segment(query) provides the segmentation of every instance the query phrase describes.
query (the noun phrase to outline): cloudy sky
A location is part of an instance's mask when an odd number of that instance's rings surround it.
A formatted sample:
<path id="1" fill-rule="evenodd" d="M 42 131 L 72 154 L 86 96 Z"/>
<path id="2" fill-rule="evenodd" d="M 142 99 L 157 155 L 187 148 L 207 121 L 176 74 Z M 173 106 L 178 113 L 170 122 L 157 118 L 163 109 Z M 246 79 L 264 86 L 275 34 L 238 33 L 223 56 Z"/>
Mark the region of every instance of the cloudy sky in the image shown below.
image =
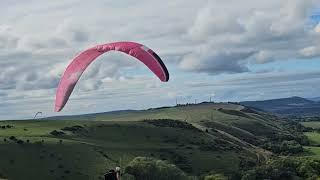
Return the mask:
<path id="1" fill-rule="evenodd" d="M 209 100 L 210 95 L 216 101 L 258 100 L 291 96 L 320 97 L 320 6 L 314 0 L 271 0 L 267 1 L 247 0 L 169 0 L 165 1 L 145 0 L 99 1 L 101 0 L 83 1 L 78 0 L 52 1 L 31 0 L 27 1 L 11 0 L 1 0 L 0 5 L 0 119 L 32 118 L 37 111 L 42 111 L 45 116 L 89 113 L 125 109 L 138 109 L 175 104 L 175 98 L 180 103 Z M 73 57 L 82 50 L 94 45 L 115 41 L 135 41 L 146 45 L 158 53 L 170 71 L 170 82 L 162 83 L 143 65 L 127 55 L 115 52 L 105 54 L 92 64 L 81 78 L 65 108 L 59 113 L 53 113 L 56 87 L 64 70 Z"/>

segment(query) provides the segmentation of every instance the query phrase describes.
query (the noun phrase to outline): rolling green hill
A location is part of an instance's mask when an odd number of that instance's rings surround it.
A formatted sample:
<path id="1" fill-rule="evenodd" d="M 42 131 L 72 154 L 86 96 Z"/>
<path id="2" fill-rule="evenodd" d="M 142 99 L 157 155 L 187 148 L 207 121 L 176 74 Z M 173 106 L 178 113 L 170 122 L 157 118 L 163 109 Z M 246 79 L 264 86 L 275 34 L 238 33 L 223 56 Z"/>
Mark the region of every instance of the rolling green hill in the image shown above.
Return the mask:
<path id="1" fill-rule="evenodd" d="M 239 173 L 266 161 L 273 154 L 265 146 L 266 142 L 278 142 L 284 140 L 294 140 L 299 141 L 299 136 L 290 131 L 292 124 L 269 114 L 257 113 L 240 105 L 223 103 L 218 104 L 210 103 L 204 103 L 196 105 L 181 106 L 135 111 L 126 111 L 67 117 L 54 117 L 49 119 L 21 121 L 0 121 L 0 178 L 19 179 L 100 179 L 107 170 L 116 166 L 125 167 L 134 157 L 143 156 L 166 160 L 176 165 L 190 176 L 201 176 L 211 173 L 221 173 L 234 178 L 239 177 Z"/>

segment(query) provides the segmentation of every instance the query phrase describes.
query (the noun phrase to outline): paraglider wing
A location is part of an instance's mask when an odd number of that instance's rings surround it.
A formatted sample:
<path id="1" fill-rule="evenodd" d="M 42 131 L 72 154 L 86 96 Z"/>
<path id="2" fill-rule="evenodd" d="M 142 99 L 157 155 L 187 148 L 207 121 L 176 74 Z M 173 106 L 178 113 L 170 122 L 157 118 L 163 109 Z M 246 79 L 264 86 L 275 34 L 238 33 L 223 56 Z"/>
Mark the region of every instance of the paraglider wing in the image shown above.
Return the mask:
<path id="1" fill-rule="evenodd" d="M 104 53 L 112 50 L 121 52 L 125 53 L 134 57 L 146 65 L 161 81 L 165 82 L 169 80 L 169 74 L 164 64 L 158 55 L 150 49 L 143 45 L 133 42 L 117 42 L 101 45 L 99 45 L 84 51 L 74 58 L 72 62 L 68 66 L 63 75 L 57 88 L 55 106 L 55 111 L 58 112 L 62 110 L 69 98 L 77 82 L 85 70 L 96 58 Z"/>
<path id="2" fill-rule="evenodd" d="M 33 119 L 37 119 L 36 118 L 40 113 L 42 116 L 42 112 L 37 112 L 34 117 Z"/>

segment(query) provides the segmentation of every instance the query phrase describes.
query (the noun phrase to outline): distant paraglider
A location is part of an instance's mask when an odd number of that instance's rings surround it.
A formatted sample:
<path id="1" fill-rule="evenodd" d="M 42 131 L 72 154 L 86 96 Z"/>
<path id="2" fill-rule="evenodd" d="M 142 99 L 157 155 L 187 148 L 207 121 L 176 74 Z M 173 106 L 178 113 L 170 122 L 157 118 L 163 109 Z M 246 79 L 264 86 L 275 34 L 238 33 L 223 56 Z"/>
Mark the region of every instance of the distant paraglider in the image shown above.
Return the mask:
<path id="1" fill-rule="evenodd" d="M 36 119 L 38 115 L 42 115 L 42 112 L 37 112 L 34 117 L 33 119 L 35 120 Z"/>
<path id="2" fill-rule="evenodd" d="M 168 71 L 166 67 L 160 58 L 155 52 L 143 45 L 138 43 L 132 42 L 113 42 L 115 43 L 110 43 L 96 46 L 92 48 L 86 50 L 82 52 L 77 56 L 73 60 L 68 66 L 63 75 L 58 86 L 56 94 L 55 107 L 55 111 L 57 112 L 61 111 L 67 102 L 77 82 L 85 70 L 89 65 L 92 62 L 99 56 L 106 52 L 114 50 L 115 51 L 119 51 L 125 53 L 134 57 L 146 65 L 161 81 L 166 82 L 169 80 L 169 75 Z"/>

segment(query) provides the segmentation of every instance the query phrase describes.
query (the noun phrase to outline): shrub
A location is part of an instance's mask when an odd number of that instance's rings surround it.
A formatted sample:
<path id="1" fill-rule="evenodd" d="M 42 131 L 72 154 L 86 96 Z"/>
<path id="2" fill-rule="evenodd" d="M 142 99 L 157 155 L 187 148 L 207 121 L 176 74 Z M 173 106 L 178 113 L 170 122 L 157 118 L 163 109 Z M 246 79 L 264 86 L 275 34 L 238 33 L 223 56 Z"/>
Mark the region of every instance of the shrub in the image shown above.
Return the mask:
<path id="1" fill-rule="evenodd" d="M 19 144 L 23 144 L 25 142 L 22 140 L 17 140 L 18 145 Z"/>
<path id="2" fill-rule="evenodd" d="M 10 136 L 9 139 L 14 141 L 17 140 L 15 136 Z"/>
<path id="3" fill-rule="evenodd" d="M 227 180 L 229 179 L 225 176 L 221 174 L 213 174 L 215 175 L 211 175 L 205 176 L 204 180 Z"/>
<path id="4" fill-rule="evenodd" d="M 155 179 L 160 180 L 183 180 L 187 179 L 187 177 L 184 172 L 175 166 L 175 165 L 167 163 L 166 161 L 158 160 L 153 158 L 143 157 L 136 157 L 129 163 L 125 169 L 125 172 L 134 176 L 136 180 L 151 180 Z"/>
<path id="5" fill-rule="evenodd" d="M 300 144 L 293 140 L 288 141 L 286 140 L 285 140 L 281 142 L 269 142 L 263 145 L 262 147 L 275 153 L 282 154 L 295 154 L 303 152 L 303 148 Z"/>
<path id="6" fill-rule="evenodd" d="M 70 131 L 74 133 L 77 132 L 85 130 L 83 129 L 85 128 L 79 125 L 74 125 L 76 126 L 66 127 L 65 127 L 60 130 L 66 131 Z"/>
<path id="7" fill-rule="evenodd" d="M 178 121 L 180 120 L 166 119 L 152 119 L 150 120 L 146 120 L 142 121 L 153 125 L 159 127 L 169 127 L 174 128 L 185 129 L 197 131 L 201 131 L 199 129 L 195 127 L 191 124 L 186 122 Z"/>
<path id="8" fill-rule="evenodd" d="M 65 134 L 65 133 L 61 131 L 54 130 L 50 132 L 51 135 L 56 136 L 60 136 Z"/>
<path id="9" fill-rule="evenodd" d="M 6 125 L 6 128 L 13 128 L 13 126 L 11 125 Z"/>

